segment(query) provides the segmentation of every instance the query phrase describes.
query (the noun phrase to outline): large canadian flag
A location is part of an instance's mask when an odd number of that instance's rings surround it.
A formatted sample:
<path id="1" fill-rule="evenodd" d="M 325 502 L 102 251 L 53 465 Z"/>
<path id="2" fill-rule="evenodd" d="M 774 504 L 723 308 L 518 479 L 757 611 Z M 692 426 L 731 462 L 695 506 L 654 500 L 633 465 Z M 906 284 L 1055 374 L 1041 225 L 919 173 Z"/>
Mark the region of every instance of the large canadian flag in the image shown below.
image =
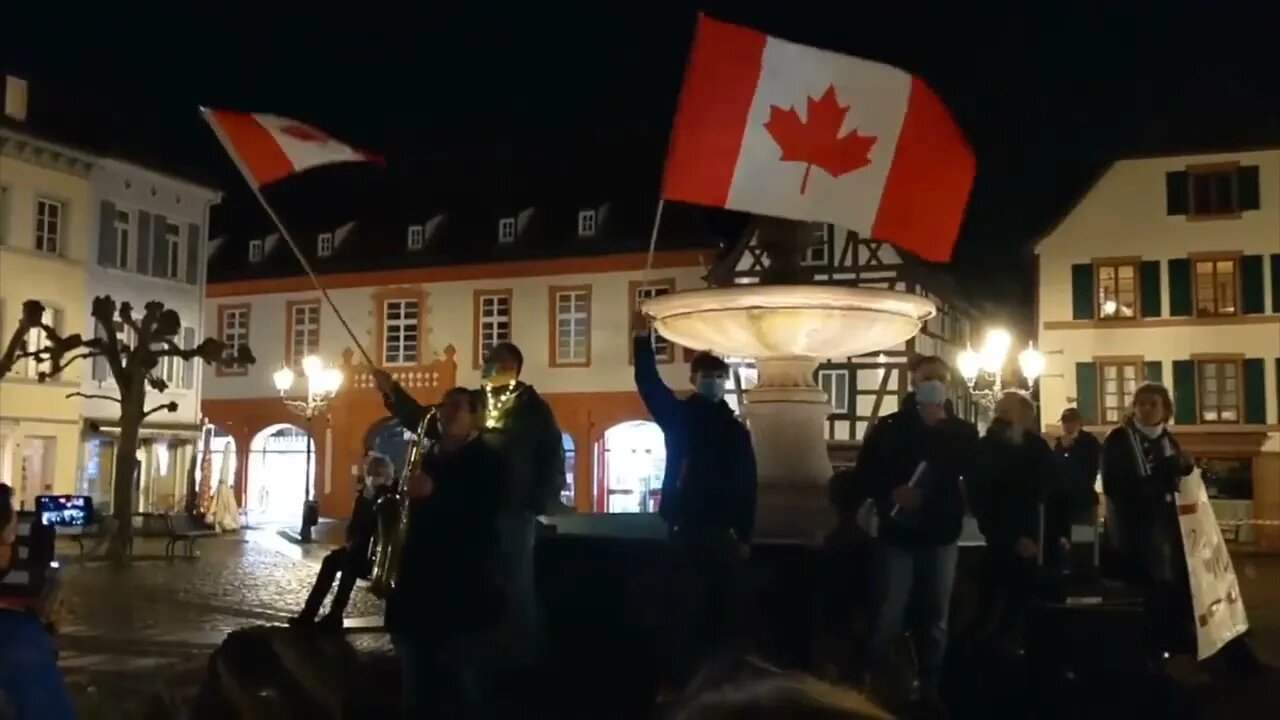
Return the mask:
<path id="1" fill-rule="evenodd" d="M 260 187 L 318 166 L 336 163 L 369 161 L 382 162 L 379 156 L 359 150 L 335 140 L 324 132 L 302 122 L 270 114 L 236 112 L 221 110 L 203 109 L 203 114 L 230 153 L 251 182 Z"/>
<path id="2" fill-rule="evenodd" d="M 973 184 L 976 161 L 968 142 L 937 95 L 922 80 L 891 66 L 780 40 L 754 30 L 700 17 L 676 116 L 664 179 L 663 198 L 799 220 L 830 222 L 901 247 L 932 261 L 949 261 Z"/>

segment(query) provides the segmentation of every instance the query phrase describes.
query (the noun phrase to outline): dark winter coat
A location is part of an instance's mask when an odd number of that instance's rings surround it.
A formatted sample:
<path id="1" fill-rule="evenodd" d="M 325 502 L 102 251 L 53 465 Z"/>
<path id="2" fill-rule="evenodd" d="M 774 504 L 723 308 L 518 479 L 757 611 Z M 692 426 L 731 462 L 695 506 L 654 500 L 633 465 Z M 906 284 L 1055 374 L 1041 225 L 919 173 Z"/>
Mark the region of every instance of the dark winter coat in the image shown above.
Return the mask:
<path id="1" fill-rule="evenodd" d="M 1048 489 L 1051 494 L 1060 496 L 1070 501 L 1072 518 L 1087 518 L 1097 506 L 1098 498 L 1095 488 L 1101 460 L 1102 444 L 1092 433 L 1081 431 L 1070 446 L 1066 446 L 1060 437 L 1055 442 L 1053 448 L 1054 457 L 1057 467 L 1056 482 Z"/>
<path id="2" fill-rule="evenodd" d="M 948 402 L 947 416 L 933 426 L 927 425 L 921 416 L 913 392 L 903 398 L 900 410 L 880 418 L 869 430 L 863 442 L 850 485 L 864 489 L 876 504 L 879 517 L 878 538 L 885 543 L 903 547 L 924 547 L 948 545 L 956 542 L 961 534 L 965 507 L 962 478 L 970 472 L 978 443 L 978 434 L 974 425 L 954 415 Z M 927 463 L 928 479 L 919 488 L 923 495 L 922 503 L 916 511 L 894 517 L 894 504 L 891 497 L 895 489 L 908 484 L 922 460 Z"/>
<path id="3" fill-rule="evenodd" d="M 648 411 L 664 434 L 666 462 L 659 513 L 670 529 L 696 534 L 731 531 L 740 542 L 750 542 L 754 531 L 757 494 L 757 472 L 753 445 L 749 432 L 723 400 L 713 401 L 697 394 L 681 399 L 665 384 L 659 374 L 653 348 L 647 336 L 634 339 L 634 372 L 637 389 Z"/>
<path id="4" fill-rule="evenodd" d="M 1190 474 L 1194 468 L 1168 429 L 1154 439 L 1134 430 L 1127 423 L 1111 431 L 1103 443 L 1102 475 L 1103 491 L 1107 501 L 1107 534 L 1112 546 L 1124 559 L 1127 570 L 1135 574 L 1138 581 L 1166 582 L 1180 574 L 1185 564 L 1176 497 L 1182 478 Z M 1140 469 L 1140 461 L 1150 469 L 1145 476 Z"/>
<path id="5" fill-rule="evenodd" d="M 1046 488 L 1053 486 L 1056 469 L 1052 452 L 1046 441 L 1035 432 L 1025 431 L 1020 443 L 1015 443 L 1009 436 L 1009 423 L 998 419 L 991 424 L 980 443 L 973 471 L 967 483 L 971 510 L 991 552 L 1010 556 L 1019 539 L 1026 538 L 1038 544 L 1042 543 L 1041 522 L 1041 504 L 1047 500 Z"/>

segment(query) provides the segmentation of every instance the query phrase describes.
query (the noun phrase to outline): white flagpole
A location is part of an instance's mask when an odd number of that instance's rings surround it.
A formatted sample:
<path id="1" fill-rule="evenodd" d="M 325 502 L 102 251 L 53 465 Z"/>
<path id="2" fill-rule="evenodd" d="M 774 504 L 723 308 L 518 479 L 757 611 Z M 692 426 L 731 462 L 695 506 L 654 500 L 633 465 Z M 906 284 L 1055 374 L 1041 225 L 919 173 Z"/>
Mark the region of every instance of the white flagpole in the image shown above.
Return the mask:
<path id="1" fill-rule="evenodd" d="M 223 134 L 207 108 L 201 107 L 200 112 L 246 181 L 254 195 L 278 229 L 317 289 L 328 304 L 371 370 L 377 367 L 369 354 L 357 337 L 326 289 L 321 283 L 318 276 L 276 213 L 266 201 L 259 187 L 228 140 Z"/>

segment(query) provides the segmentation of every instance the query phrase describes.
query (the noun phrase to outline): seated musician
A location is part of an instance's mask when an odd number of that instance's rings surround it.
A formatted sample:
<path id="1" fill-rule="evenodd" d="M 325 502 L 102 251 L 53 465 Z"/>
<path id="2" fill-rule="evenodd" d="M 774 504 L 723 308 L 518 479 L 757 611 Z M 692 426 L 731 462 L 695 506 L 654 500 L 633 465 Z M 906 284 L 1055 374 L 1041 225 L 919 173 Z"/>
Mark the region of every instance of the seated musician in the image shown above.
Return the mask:
<path id="1" fill-rule="evenodd" d="M 508 468 L 501 455 L 479 438 L 484 395 L 459 386 L 447 392 L 439 409 L 440 440 L 424 452 L 420 467 L 411 475 L 406 490 L 410 505 L 401 565 L 387 607 L 386 622 L 401 661 L 405 717 L 477 717 L 484 716 L 493 659 L 487 635 L 499 622 L 505 601 L 500 582 L 498 524 Z"/>
<path id="2" fill-rule="evenodd" d="M 12 506 L 12 488 L 0 484 L 0 622 L 0 717 L 16 720 L 75 720 L 76 713 L 57 661 L 57 652 L 48 628 L 55 623 L 58 588 L 54 582 L 46 583 L 40 567 L 24 566 L 19 551 L 19 519 Z"/>
<path id="3" fill-rule="evenodd" d="M 343 614 L 349 601 L 357 578 L 366 575 L 370 555 L 369 548 L 377 523 L 375 508 L 378 500 L 395 489 L 394 467 L 389 459 L 381 455 L 371 454 L 366 461 L 364 473 L 358 482 L 356 496 L 347 531 L 346 544 L 329 552 L 324 559 L 312 589 L 300 614 L 290 620 L 290 625 L 305 626 L 315 623 L 325 598 L 339 575 L 338 586 L 328 611 L 317 623 L 323 629 L 334 630 L 343 628 Z"/>

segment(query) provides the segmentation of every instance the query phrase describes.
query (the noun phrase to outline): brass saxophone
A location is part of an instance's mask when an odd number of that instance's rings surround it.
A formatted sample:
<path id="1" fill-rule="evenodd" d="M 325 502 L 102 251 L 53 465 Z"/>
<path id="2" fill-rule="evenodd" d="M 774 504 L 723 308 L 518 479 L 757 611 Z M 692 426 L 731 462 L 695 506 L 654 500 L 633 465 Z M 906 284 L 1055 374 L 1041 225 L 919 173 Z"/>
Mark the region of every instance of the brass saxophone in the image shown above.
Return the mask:
<path id="1" fill-rule="evenodd" d="M 375 596 L 385 600 L 397 585 L 405 542 L 409 526 L 409 508 L 408 487 L 409 479 L 418 467 L 424 449 L 428 443 L 427 436 L 428 426 L 437 415 L 437 408 L 431 407 L 418 425 L 415 440 L 409 447 L 396 492 L 380 499 L 375 507 L 377 525 L 372 554 L 372 568 L 370 576 L 370 590 Z"/>

